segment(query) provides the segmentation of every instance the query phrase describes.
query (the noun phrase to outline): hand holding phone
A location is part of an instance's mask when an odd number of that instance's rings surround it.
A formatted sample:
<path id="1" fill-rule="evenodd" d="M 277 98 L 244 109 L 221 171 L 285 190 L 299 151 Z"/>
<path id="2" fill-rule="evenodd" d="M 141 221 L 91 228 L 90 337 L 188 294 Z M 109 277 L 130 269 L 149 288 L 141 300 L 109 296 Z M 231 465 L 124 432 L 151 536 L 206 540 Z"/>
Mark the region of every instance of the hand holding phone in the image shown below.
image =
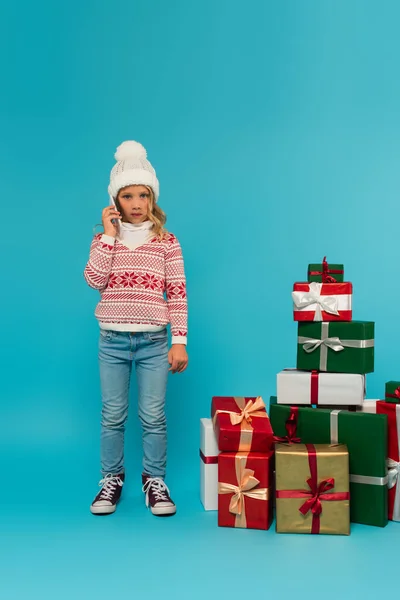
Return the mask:
<path id="1" fill-rule="evenodd" d="M 119 232 L 119 223 L 122 217 L 115 204 L 114 200 L 110 197 L 112 202 L 103 210 L 102 215 L 102 221 L 104 229 L 104 234 L 112 237 L 116 237 Z"/>

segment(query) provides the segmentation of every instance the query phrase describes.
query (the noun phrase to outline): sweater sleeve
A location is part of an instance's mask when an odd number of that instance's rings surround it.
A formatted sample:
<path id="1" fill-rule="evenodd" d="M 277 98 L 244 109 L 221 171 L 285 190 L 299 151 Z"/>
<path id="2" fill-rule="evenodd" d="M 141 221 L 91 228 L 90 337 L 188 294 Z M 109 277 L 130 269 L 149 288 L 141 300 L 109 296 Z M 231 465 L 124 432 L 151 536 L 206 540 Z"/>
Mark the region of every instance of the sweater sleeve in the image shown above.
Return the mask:
<path id="1" fill-rule="evenodd" d="M 84 271 L 84 276 L 86 281 L 90 287 L 101 291 L 106 288 L 111 272 L 115 240 L 116 239 L 110 236 L 100 234 L 95 236 L 92 242 L 90 252 L 89 259 Z"/>
<path id="2" fill-rule="evenodd" d="M 182 252 L 181 247 L 175 236 L 170 235 L 166 250 L 165 260 L 166 294 L 171 328 L 172 340 L 172 344 L 187 344 L 187 305 L 186 282 Z"/>

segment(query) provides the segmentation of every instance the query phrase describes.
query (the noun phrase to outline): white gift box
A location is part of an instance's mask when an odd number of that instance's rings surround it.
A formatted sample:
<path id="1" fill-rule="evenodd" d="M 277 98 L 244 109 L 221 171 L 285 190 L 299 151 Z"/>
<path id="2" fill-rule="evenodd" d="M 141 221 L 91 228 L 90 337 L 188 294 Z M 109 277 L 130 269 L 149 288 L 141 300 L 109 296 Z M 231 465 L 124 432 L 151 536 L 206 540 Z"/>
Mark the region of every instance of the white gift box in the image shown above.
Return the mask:
<path id="1" fill-rule="evenodd" d="M 202 418 L 200 421 L 200 487 L 201 501 L 205 510 L 218 510 L 218 457 L 219 451 L 216 438 L 213 427 L 212 420 L 207 418 Z"/>
<path id="2" fill-rule="evenodd" d="M 357 411 L 369 413 L 374 414 L 376 414 L 376 402 L 379 400 L 373 399 L 365 399 L 361 406 L 357 407 Z"/>
<path id="3" fill-rule="evenodd" d="M 335 373 L 314 373 L 292 369 L 286 369 L 277 374 L 277 404 L 296 405 L 339 406 L 362 405 L 365 397 L 365 375 L 357 374 Z"/>

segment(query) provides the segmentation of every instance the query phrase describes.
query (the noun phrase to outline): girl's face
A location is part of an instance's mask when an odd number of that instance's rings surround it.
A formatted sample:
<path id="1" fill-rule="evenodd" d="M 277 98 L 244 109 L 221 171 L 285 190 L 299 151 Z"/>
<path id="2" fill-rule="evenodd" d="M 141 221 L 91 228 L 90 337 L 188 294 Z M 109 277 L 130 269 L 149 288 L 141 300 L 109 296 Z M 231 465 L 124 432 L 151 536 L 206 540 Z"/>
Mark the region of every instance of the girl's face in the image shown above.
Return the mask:
<path id="1" fill-rule="evenodd" d="M 148 216 L 150 193 L 146 187 L 141 185 L 131 185 L 120 190 L 117 197 L 122 213 L 122 221 L 134 224 L 138 224 L 147 220 L 148 220 Z"/>

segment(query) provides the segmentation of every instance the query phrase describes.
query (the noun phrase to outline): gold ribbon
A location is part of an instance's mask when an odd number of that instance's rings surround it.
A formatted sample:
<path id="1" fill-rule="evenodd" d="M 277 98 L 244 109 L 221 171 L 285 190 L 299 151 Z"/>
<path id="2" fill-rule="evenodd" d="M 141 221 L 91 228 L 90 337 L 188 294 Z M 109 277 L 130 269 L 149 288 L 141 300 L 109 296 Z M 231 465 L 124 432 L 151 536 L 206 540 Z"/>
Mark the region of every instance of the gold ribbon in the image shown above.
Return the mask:
<path id="1" fill-rule="evenodd" d="M 253 416 L 254 417 L 268 418 L 265 408 L 265 404 L 262 398 L 259 395 L 254 402 L 250 400 L 245 404 L 245 397 L 233 397 L 236 403 L 240 412 L 221 410 L 216 410 L 214 417 L 214 426 L 218 414 L 226 413 L 230 415 L 231 424 L 235 426 L 240 424 L 241 432 L 238 451 L 250 452 L 254 427 L 251 424 Z"/>
<path id="2" fill-rule="evenodd" d="M 247 528 L 245 497 L 266 501 L 269 497 L 268 488 L 262 488 L 254 489 L 259 485 L 260 481 L 254 477 L 254 471 L 246 467 L 248 453 L 240 453 L 235 456 L 235 468 L 237 481 L 237 485 L 226 483 L 218 483 L 218 494 L 233 494 L 230 501 L 229 510 L 231 513 L 236 515 L 235 520 L 235 527 L 240 528 Z"/>
<path id="3" fill-rule="evenodd" d="M 249 400 L 240 413 L 230 412 L 230 418 L 232 425 L 240 424 L 245 419 L 247 423 L 251 423 L 252 419 L 252 414 L 255 416 L 260 416 L 255 414 L 256 413 L 265 408 L 265 404 L 260 396 L 255 401 Z M 240 400 L 244 401 L 244 398 L 234 398 L 240 409 L 239 402 Z M 264 416 L 264 410 L 263 413 Z"/>

